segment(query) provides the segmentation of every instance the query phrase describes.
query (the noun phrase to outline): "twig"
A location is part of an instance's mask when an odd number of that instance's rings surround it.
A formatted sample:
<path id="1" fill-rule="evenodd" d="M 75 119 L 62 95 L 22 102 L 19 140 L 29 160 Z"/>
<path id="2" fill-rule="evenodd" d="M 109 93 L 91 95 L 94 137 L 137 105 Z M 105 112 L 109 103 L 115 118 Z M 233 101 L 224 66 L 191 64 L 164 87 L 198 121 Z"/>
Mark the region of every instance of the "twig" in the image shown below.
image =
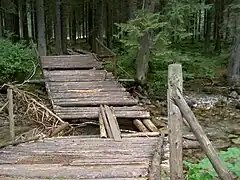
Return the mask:
<path id="1" fill-rule="evenodd" d="M 8 105 L 9 101 L 8 101 L 0 108 L 0 112 Z"/>

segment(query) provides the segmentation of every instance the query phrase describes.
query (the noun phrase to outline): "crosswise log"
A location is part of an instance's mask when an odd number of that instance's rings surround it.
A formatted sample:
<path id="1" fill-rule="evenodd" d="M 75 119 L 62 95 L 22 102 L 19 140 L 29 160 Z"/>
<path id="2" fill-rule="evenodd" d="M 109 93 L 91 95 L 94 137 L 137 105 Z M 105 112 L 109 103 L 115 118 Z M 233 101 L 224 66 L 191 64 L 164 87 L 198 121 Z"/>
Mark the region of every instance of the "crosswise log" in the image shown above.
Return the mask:
<path id="1" fill-rule="evenodd" d="M 43 69 L 86 69 L 97 68 L 101 68 L 101 63 L 96 60 L 93 56 L 92 54 L 88 54 L 84 55 L 75 55 L 67 56 L 69 55 L 57 56 L 42 56 L 41 59 L 41 65 Z"/>
<path id="2" fill-rule="evenodd" d="M 54 111 L 60 118 L 69 120 L 90 119 L 96 120 L 99 119 L 99 107 L 102 105 L 114 106 L 113 108 L 116 118 L 127 119 L 150 119 L 150 114 L 147 110 L 136 105 L 138 104 L 138 100 L 132 97 L 130 93 L 114 78 L 113 74 L 102 69 L 98 69 L 98 65 L 100 64 L 90 52 L 82 55 L 73 55 L 47 56 L 41 57 L 41 61 L 46 89 L 50 100 L 53 106 Z"/>
<path id="3" fill-rule="evenodd" d="M 16 179 L 23 177 L 26 179 L 70 179 L 102 179 L 100 180 L 109 179 L 123 180 L 132 179 L 143 179 L 147 178 L 149 165 L 158 139 L 157 137 L 146 137 L 124 138 L 119 142 L 114 141 L 113 139 L 91 138 L 80 138 L 77 136 L 73 137 L 59 137 L 50 139 L 48 138 L 41 142 L 22 144 L 17 147 L 13 146 L 0 150 L 0 161 L 1 177 L 3 176 L 12 177 Z"/>
<path id="4" fill-rule="evenodd" d="M 45 81 L 56 82 L 83 82 L 94 81 L 113 80 L 113 78 L 114 78 L 112 73 L 109 73 L 104 70 L 80 70 L 82 71 L 76 70 L 65 70 L 51 71 L 43 70 L 44 78 L 47 80 Z"/>

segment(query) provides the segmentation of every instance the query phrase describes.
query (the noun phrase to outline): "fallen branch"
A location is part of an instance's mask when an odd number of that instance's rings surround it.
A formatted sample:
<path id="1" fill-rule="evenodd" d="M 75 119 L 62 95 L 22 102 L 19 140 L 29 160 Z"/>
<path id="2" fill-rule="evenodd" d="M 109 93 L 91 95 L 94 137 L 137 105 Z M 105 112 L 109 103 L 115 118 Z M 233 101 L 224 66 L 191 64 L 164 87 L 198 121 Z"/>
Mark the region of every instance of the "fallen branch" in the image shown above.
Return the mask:
<path id="1" fill-rule="evenodd" d="M 40 137 L 41 136 L 37 136 L 29 139 L 24 140 L 20 140 L 12 142 L 8 142 L 0 145 L 0 149 L 11 145 L 14 146 L 24 143 L 32 141 L 35 141 L 39 139 Z"/>
<path id="2" fill-rule="evenodd" d="M 8 101 L 0 108 L 0 112 L 3 111 L 4 107 L 5 109 L 7 105 L 8 105 L 9 101 Z"/>
<path id="3" fill-rule="evenodd" d="M 194 134 L 199 142 L 201 147 L 204 151 L 212 164 L 218 175 L 221 179 L 225 180 L 229 180 L 233 179 L 233 177 L 230 173 L 223 165 L 217 155 L 217 154 L 210 141 L 203 130 L 201 126 L 197 120 L 194 114 L 191 110 L 181 93 L 178 88 L 174 86 L 174 94 L 173 99 L 180 110 L 182 114 L 185 118 L 189 124 Z"/>

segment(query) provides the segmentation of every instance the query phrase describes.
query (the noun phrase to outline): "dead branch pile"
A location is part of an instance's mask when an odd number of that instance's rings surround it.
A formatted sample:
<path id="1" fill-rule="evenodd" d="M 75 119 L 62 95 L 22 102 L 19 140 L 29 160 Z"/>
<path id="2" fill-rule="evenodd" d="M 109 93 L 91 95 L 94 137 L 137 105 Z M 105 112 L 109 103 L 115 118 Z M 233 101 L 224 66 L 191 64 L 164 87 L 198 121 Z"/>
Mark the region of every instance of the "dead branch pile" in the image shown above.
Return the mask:
<path id="1" fill-rule="evenodd" d="M 65 122 L 62 120 L 52 112 L 49 108 L 45 106 L 41 99 L 39 98 L 35 95 L 33 93 L 22 90 L 14 86 L 10 85 L 7 85 L 13 90 L 14 108 L 14 113 L 16 116 L 14 117 L 15 123 L 16 125 L 21 126 L 29 126 L 33 127 L 31 131 L 26 132 L 16 137 L 15 141 L 22 141 L 30 139 L 36 139 L 48 137 L 58 136 L 62 136 L 67 134 L 71 132 L 73 128 L 72 127 L 69 123 Z"/>

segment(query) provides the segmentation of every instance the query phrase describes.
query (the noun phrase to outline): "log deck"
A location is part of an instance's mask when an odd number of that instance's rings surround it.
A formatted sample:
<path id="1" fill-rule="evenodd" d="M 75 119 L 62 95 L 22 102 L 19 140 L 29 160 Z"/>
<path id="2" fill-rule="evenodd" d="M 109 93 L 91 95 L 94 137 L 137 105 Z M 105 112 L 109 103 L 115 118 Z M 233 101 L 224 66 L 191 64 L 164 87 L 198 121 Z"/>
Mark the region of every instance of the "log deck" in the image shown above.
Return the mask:
<path id="1" fill-rule="evenodd" d="M 149 120 L 145 120 L 150 117 L 149 112 L 139 105 L 137 101 L 115 80 L 112 74 L 101 69 L 101 64 L 90 54 L 85 55 L 46 57 L 41 57 L 41 63 L 45 80 L 45 84 L 55 113 L 64 120 L 75 119 L 99 119 L 100 123 L 100 136 L 75 136 L 48 138 L 41 140 L 4 148 L 0 150 L 0 179 L 9 180 L 21 179 L 20 180 L 66 179 L 71 180 L 76 179 L 93 180 L 91 179 L 112 180 L 157 180 L 161 179 L 161 175 L 164 170 L 168 170 L 168 145 L 167 141 L 163 136 L 159 136 L 159 132 L 153 132 L 158 130 L 154 126 Z M 129 119 L 136 120 L 142 124 L 149 128 L 152 132 L 130 133 L 121 133 L 118 125 L 117 118 Z"/>
<path id="2" fill-rule="evenodd" d="M 138 105 L 138 101 L 132 97 L 120 83 L 114 78 L 113 74 L 103 70 L 101 62 L 97 61 L 92 54 L 88 53 L 88 54 L 75 55 L 47 56 L 41 57 L 41 65 L 49 97 L 53 105 L 53 110 L 58 116 L 64 120 L 79 119 L 98 119 L 99 115 L 99 109 L 100 105 L 106 105 L 113 106 L 116 113 L 116 118 L 131 119 L 149 119 L 151 114 L 142 107 Z"/>
<path id="3" fill-rule="evenodd" d="M 58 180 L 65 179 L 82 179 L 86 180 L 90 179 L 113 180 L 148 180 L 148 173 L 151 162 L 159 137 L 147 137 L 123 138 L 123 141 L 117 142 L 111 139 L 96 138 L 90 137 L 71 136 L 69 137 L 59 137 L 48 139 L 34 143 L 29 143 L 21 144 L 16 147 L 8 147 L 0 150 L 0 179 L 9 180 L 21 179 L 27 180 L 54 179 Z"/>

